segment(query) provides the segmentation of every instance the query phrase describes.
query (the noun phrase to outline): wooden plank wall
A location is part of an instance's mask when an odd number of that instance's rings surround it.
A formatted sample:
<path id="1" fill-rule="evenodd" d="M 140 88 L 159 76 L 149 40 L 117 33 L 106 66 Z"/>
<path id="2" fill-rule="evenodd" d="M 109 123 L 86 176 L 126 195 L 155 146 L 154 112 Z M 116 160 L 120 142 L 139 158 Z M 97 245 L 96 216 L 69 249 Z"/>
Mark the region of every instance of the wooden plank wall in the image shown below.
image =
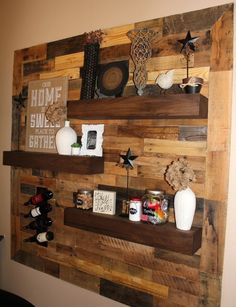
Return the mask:
<path id="1" fill-rule="evenodd" d="M 204 79 L 204 85 L 200 93 L 209 98 L 209 119 L 129 120 L 79 120 L 71 119 L 71 124 L 81 135 L 81 123 L 105 123 L 104 144 L 105 169 L 104 174 L 92 175 L 82 175 L 27 169 L 12 169 L 12 258 L 34 268 L 131 306 L 219 306 L 224 247 L 225 218 L 227 207 L 227 188 L 231 98 L 232 42 L 232 34 L 233 6 L 229 4 L 198 11 L 161 18 L 104 30 L 105 36 L 100 49 L 100 63 L 123 60 L 129 60 L 130 77 L 123 95 L 131 95 L 135 93 L 132 77 L 134 66 L 130 57 L 130 42 L 126 34 L 128 30 L 147 27 L 159 33 L 153 45 L 153 54 L 147 65 L 148 75 L 148 85 L 145 94 L 154 93 L 159 95 L 159 90 L 154 84 L 157 74 L 175 68 L 174 86 L 173 91 L 179 91 L 178 85 L 185 76 L 185 62 L 180 52 L 181 47 L 177 41 L 184 38 L 189 29 L 193 36 L 199 36 L 196 51 L 191 59 L 190 75 L 196 75 Z M 130 147 L 137 156 L 136 166 L 130 173 L 130 187 L 137 189 L 163 189 L 170 195 L 175 194 L 163 179 L 167 165 L 180 156 L 186 156 L 196 172 L 197 181 L 191 186 L 198 198 L 198 206 L 194 221 L 194 225 L 203 226 L 203 238 L 202 249 L 192 256 L 183 255 L 64 226 L 64 208 L 72 206 L 72 193 L 80 188 L 93 189 L 99 184 L 126 187 L 126 171 L 116 165 L 119 159 L 119 154 L 126 151 Z M 25 109 L 22 109 L 20 120 L 14 99 L 21 93 L 27 93 L 28 81 L 59 76 L 69 76 L 69 100 L 76 100 L 80 99 L 81 73 L 84 56 L 82 43 L 84 38 L 83 34 L 75 37 L 16 51 L 14 64 L 12 149 L 18 149 L 18 137 L 20 141 L 19 150 L 25 150 Z M 55 234 L 55 240 L 46 248 L 23 242 L 31 233 L 22 227 L 30 222 L 22 216 L 29 209 L 21 205 L 36 191 L 36 187 L 47 187 L 54 192 L 55 199 L 51 201 L 54 209 L 50 215 L 54 221 L 52 228 Z M 170 207 L 170 220 L 174 221 L 173 208 Z"/>

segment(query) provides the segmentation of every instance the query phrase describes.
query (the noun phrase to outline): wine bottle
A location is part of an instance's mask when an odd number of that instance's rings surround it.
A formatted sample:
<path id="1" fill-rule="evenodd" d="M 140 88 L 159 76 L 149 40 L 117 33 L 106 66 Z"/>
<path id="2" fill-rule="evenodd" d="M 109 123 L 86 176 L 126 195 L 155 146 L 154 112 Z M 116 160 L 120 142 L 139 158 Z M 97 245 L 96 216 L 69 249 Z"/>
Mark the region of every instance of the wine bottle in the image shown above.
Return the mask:
<path id="1" fill-rule="evenodd" d="M 44 201 L 46 201 L 52 198 L 53 196 L 53 192 L 49 190 L 46 190 L 41 193 L 35 195 L 31 197 L 30 198 L 27 202 L 24 203 L 25 206 L 30 205 L 36 205 Z"/>
<path id="2" fill-rule="evenodd" d="M 43 214 L 45 214 L 51 211 L 52 210 L 52 206 L 48 203 L 46 202 L 44 202 L 34 208 L 30 210 L 28 214 L 24 215 L 24 217 L 31 217 L 35 218 Z"/>
<path id="3" fill-rule="evenodd" d="M 28 225 L 24 226 L 24 230 L 25 229 L 37 230 L 41 232 L 40 230 L 46 230 L 47 228 L 48 227 L 52 225 L 52 219 L 48 217 L 40 215 L 39 217 L 29 223 Z"/>
<path id="4" fill-rule="evenodd" d="M 50 231 L 45 231 L 47 232 L 43 232 L 37 233 L 34 235 L 28 238 L 24 239 L 24 242 L 35 242 L 41 245 L 43 245 L 49 241 L 53 240 L 54 238 L 54 233 Z"/>

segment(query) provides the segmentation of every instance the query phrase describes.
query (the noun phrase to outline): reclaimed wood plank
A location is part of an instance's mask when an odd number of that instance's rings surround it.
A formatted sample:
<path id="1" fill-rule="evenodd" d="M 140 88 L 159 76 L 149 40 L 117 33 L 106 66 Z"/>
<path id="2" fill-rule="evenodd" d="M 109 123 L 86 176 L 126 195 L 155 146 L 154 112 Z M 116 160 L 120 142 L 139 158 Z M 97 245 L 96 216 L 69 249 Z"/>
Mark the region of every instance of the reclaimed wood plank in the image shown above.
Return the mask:
<path id="1" fill-rule="evenodd" d="M 145 126 L 145 122 L 143 122 L 143 126 L 142 127 L 131 124 L 129 126 L 121 125 L 118 126 L 118 135 L 116 136 L 123 137 L 136 137 L 145 138 L 145 137 L 149 138 L 168 139 L 173 140 L 177 140 L 179 135 L 179 127 L 168 127 L 162 126 L 164 127 L 157 126 L 151 125 L 153 126 Z"/>
<path id="2" fill-rule="evenodd" d="M 22 74 L 23 66 L 22 61 L 23 57 L 22 52 L 21 50 L 18 50 L 14 52 L 14 56 L 13 71 L 13 96 L 19 96 L 20 92 L 21 93 L 23 85 L 22 78 L 23 72 Z"/>
<path id="3" fill-rule="evenodd" d="M 45 42 L 44 44 L 36 45 L 29 48 L 25 48 L 21 50 L 22 54 L 22 61 L 25 63 L 34 61 L 45 60 L 47 56 L 46 51 L 47 53 L 47 45 Z"/>
<path id="4" fill-rule="evenodd" d="M 79 79 L 80 77 L 80 68 L 79 68 L 75 67 L 77 68 L 72 68 L 60 70 L 45 72 L 40 73 L 39 75 L 40 79 L 47 79 L 52 78 L 65 76 L 68 77 L 69 80 Z"/>
<path id="5" fill-rule="evenodd" d="M 82 52 L 80 52 L 66 55 L 60 56 L 55 57 L 55 70 L 60 70 L 69 69 L 75 67 L 83 67 L 84 63 L 84 51 Z"/>
<path id="6" fill-rule="evenodd" d="M 100 48 L 99 55 L 99 64 L 103 64 L 111 62 L 118 61 L 128 60 L 130 57 L 130 53 L 131 43 L 126 43 L 128 44 L 117 45 L 104 48 Z"/>
<path id="7" fill-rule="evenodd" d="M 49 42 L 47 45 L 47 59 L 55 58 L 55 57 L 64 55 L 71 54 L 84 51 L 83 50 L 83 45 L 85 38 L 85 34 L 81 34 L 83 35 L 74 36 L 74 37 L 67 38 L 52 42 Z"/>
<path id="8" fill-rule="evenodd" d="M 187 32 L 190 28 L 192 31 L 197 30 L 211 28 L 219 18 L 223 15 L 225 11 L 232 7 L 232 4 L 224 4 L 226 5 L 217 6 L 209 8 L 204 9 L 200 11 L 196 11 L 180 14 L 175 15 L 164 18 L 163 30 L 163 34 L 175 33 L 182 32 Z M 199 19 L 199 14 L 201 16 Z"/>
<path id="9" fill-rule="evenodd" d="M 180 126 L 179 129 L 180 131 L 179 136 L 179 140 L 184 141 L 206 141 L 207 139 L 207 127 L 205 126 L 184 126 Z"/>
<path id="10" fill-rule="evenodd" d="M 128 24 L 126 25 L 125 25 L 113 28 L 105 29 L 104 32 L 105 34 L 102 41 L 100 45 L 100 48 L 102 48 L 124 44 L 126 44 L 130 43 L 130 40 L 127 35 L 127 32 L 133 29 L 134 29 L 134 24 Z"/>
<path id="11" fill-rule="evenodd" d="M 160 153 L 173 154 L 192 156 L 200 156 L 205 157 L 206 155 L 207 144 L 206 141 L 198 141 L 194 142 L 188 141 L 163 140 L 147 138 L 145 138 L 144 141 L 144 152 Z"/>
<path id="12" fill-rule="evenodd" d="M 105 279 L 101 279 L 100 282 L 100 295 L 102 295 L 109 298 L 114 300 L 125 304 L 131 306 L 139 306 L 152 307 L 153 298 L 152 295 L 145 293 L 145 292 L 130 288 L 126 286 L 121 285 Z"/>
<path id="13" fill-rule="evenodd" d="M 212 29 L 212 41 L 211 64 L 211 71 L 221 71 L 232 70 L 233 64 L 233 55 L 232 51 L 233 47 L 233 6 L 229 6 L 229 10 L 226 11 L 223 15 L 214 25 Z"/>
<path id="14" fill-rule="evenodd" d="M 27 76 L 31 74 L 38 73 L 36 74 L 43 72 L 48 72 L 54 69 L 54 60 L 41 60 L 37 61 L 29 62 L 23 64 L 23 76 Z"/>
<path id="15" fill-rule="evenodd" d="M 96 293 L 99 293 L 100 285 L 100 278 L 95 277 L 74 268 L 64 265 L 60 264 L 60 278 L 65 281 L 69 282 L 85 289 L 87 289 Z"/>

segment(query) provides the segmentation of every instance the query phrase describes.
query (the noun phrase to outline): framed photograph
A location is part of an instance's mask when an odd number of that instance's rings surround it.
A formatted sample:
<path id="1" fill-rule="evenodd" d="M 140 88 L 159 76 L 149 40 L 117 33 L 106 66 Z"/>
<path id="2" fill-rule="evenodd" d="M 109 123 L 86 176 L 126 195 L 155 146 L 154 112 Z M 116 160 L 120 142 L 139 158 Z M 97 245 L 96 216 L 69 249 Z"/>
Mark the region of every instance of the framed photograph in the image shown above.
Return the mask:
<path id="1" fill-rule="evenodd" d="M 90 125 L 83 124 L 82 127 L 82 136 L 81 141 L 82 145 L 80 155 L 97 156 L 101 156 L 103 155 L 103 151 L 102 146 L 103 140 L 104 124 Z"/>
<path id="2" fill-rule="evenodd" d="M 93 212 L 98 213 L 108 214 L 111 215 L 115 215 L 116 209 L 116 192 L 112 191 L 96 190 L 94 190 L 93 199 Z"/>

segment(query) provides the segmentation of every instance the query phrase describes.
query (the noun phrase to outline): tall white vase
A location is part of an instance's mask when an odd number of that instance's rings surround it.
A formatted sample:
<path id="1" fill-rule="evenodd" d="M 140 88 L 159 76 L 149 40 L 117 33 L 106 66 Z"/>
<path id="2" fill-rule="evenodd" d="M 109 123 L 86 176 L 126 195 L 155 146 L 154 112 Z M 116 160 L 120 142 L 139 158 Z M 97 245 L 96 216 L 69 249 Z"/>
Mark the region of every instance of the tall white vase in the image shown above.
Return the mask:
<path id="1" fill-rule="evenodd" d="M 59 129 L 56 135 L 56 144 L 57 152 L 62 155 L 71 155 L 71 145 L 77 141 L 77 135 L 75 131 L 70 127 L 70 123 L 69 121 L 65 121 L 65 125 L 63 128 Z"/>
<path id="2" fill-rule="evenodd" d="M 192 191 L 189 187 L 184 190 L 178 191 L 175 195 L 174 202 L 174 206 L 176 225 L 177 229 L 184 230 L 190 230 L 191 228 L 195 212 L 196 206 L 196 197 L 193 191 Z"/>

